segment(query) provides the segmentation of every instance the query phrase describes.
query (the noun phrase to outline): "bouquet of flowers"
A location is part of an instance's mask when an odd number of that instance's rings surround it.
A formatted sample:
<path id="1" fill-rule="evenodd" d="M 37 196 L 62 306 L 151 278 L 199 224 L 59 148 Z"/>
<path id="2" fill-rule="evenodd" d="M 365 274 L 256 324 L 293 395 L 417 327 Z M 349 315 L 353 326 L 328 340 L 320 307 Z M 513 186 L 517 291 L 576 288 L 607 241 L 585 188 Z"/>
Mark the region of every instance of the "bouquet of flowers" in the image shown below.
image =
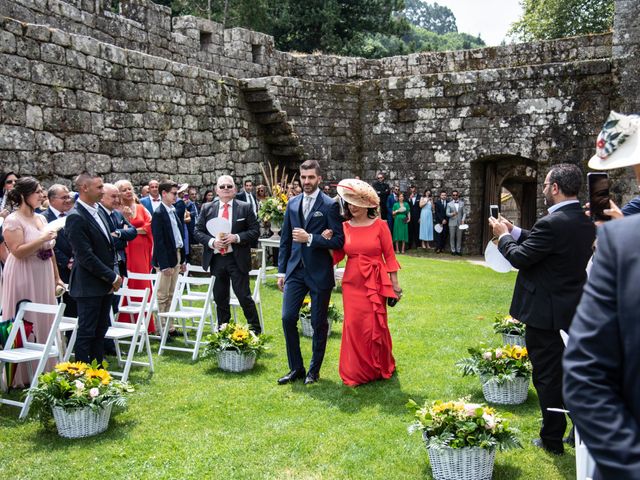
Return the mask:
<path id="1" fill-rule="evenodd" d="M 457 449 L 471 447 L 505 450 L 523 447 L 516 436 L 517 430 L 509 426 L 509 423 L 492 408 L 481 404 L 469 403 L 467 397 L 454 401 L 443 402 L 439 400 L 419 406 L 415 401 L 411 400 L 407 403 L 407 408 L 414 412 L 414 421 L 409 427 L 409 433 L 422 429 L 427 449 L 439 449 L 445 447 Z"/>
<path id="2" fill-rule="evenodd" d="M 272 196 L 262 201 L 258 213 L 258 217 L 265 222 L 268 222 L 276 224 L 282 224 L 288 200 L 287 196 L 279 185 L 275 185 L 272 189 Z"/>
<path id="3" fill-rule="evenodd" d="M 517 377 L 529 379 L 532 369 L 526 347 L 514 345 L 504 345 L 503 347 L 493 348 L 469 348 L 470 357 L 461 360 L 456 364 L 462 372 L 463 376 L 470 375 L 478 375 L 484 384 L 489 380 L 494 380 L 499 386 L 505 382 L 512 381 Z"/>
<path id="4" fill-rule="evenodd" d="M 525 332 L 525 324 L 514 318 L 509 315 L 504 316 L 498 315 L 495 318 L 493 326 L 495 333 L 520 336 L 524 336 Z"/>
<path id="5" fill-rule="evenodd" d="M 204 339 L 208 343 L 204 353 L 205 356 L 210 356 L 226 350 L 234 350 L 240 353 L 245 353 L 252 354 L 256 356 L 266 350 L 266 344 L 269 340 L 268 336 L 263 334 L 257 335 L 249 329 L 247 325 L 241 325 L 231 322 L 227 324 L 221 325 L 219 330 L 215 333 L 209 335 Z"/>
<path id="6" fill-rule="evenodd" d="M 334 302 L 330 302 L 327 313 L 327 318 L 329 322 L 343 322 L 343 315 Z M 302 308 L 300 310 L 300 314 L 302 315 L 311 316 L 311 301 L 310 297 L 305 297 Z"/>
<path id="7" fill-rule="evenodd" d="M 106 369 L 108 365 L 104 360 L 100 366 L 95 360 L 90 365 L 82 362 L 66 362 L 57 364 L 53 371 L 40 375 L 38 385 L 28 391 L 33 395 L 32 411 L 43 421 L 51 417 L 51 407 L 60 407 L 66 410 L 78 409 L 88 407 L 95 411 L 104 408 L 111 403 L 122 408 L 126 406 L 125 394 L 135 391 L 129 383 L 114 380 Z"/>

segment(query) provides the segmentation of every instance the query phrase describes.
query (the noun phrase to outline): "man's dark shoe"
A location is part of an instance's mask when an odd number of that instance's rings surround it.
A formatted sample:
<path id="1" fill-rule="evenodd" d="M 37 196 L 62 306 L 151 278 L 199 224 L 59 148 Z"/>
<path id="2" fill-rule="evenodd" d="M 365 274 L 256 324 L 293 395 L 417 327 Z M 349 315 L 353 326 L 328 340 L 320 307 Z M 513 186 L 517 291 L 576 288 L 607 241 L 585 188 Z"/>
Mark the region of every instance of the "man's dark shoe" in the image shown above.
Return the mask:
<path id="1" fill-rule="evenodd" d="M 557 455 L 563 455 L 564 453 L 564 449 L 562 446 L 558 447 L 552 447 L 545 443 L 542 439 L 538 438 L 532 440 L 532 444 L 537 447 L 543 449 L 552 454 Z"/>
<path id="2" fill-rule="evenodd" d="M 308 373 L 304 381 L 304 384 L 307 385 L 315 383 L 319 380 L 319 374 Z"/>
<path id="3" fill-rule="evenodd" d="M 288 373 L 282 377 L 278 379 L 278 383 L 279 385 L 283 385 L 292 382 L 296 380 L 305 378 L 305 371 L 306 370 L 303 369 L 299 370 L 292 370 Z"/>

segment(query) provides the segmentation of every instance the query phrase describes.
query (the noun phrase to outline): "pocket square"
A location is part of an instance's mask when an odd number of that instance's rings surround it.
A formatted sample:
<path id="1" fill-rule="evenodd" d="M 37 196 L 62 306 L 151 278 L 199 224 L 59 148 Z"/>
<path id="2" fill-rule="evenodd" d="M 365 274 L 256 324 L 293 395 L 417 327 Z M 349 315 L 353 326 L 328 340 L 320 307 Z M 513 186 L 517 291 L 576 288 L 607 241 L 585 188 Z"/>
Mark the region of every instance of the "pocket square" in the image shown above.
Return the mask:
<path id="1" fill-rule="evenodd" d="M 314 211 L 313 217 L 320 217 L 324 216 L 322 212 L 318 211 L 316 211 L 315 213 Z"/>
<path id="2" fill-rule="evenodd" d="M 246 217 L 242 217 L 244 218 L 238 218 L 236 221 L 238 222 L 246 220 Z"/>

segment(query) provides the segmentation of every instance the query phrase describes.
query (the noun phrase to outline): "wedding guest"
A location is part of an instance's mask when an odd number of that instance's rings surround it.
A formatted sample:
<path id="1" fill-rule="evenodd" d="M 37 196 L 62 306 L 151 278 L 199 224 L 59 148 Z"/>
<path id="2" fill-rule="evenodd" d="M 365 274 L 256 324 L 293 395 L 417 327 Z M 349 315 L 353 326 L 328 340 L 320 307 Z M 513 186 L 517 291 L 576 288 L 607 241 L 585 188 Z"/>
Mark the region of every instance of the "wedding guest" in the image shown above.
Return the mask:
<path id="1" fill-rule="evenodd" d="M 149 186 L 147 185 L 143 185 L 140 191 L 140 199 L 143 198 L 147 197 L 149 194 Z"/>
<path id="2" fill-rule="evenodd" d="M 159 192 L 159 182 L 154 179 L 149 181 L 148 186 L 149 190 L 148 192 L 148 196 L 142 197 L 139 202 L 147 209 L 150 214 L 153 214 L 161 204 L 162 200 L 161 196 Z"/>
<path id="3" fill-rule="evenodd" d="M 214 191 L 209 189 L 204 192 L 204 193 L 202 197 L 202 202 L 200 206 L 199 205 L 199 210 L 202 210 L 202 206 L 207 203 L 209 203 L 213 201 L 215 197 Z"/>
<path id="4" fill-rule="evenodd" d="M 341 229 L 341 220 L 338 203 L 320 191 L 319 186 L 322 180 L 320 165 L 316 160 L 308 160 L 300 165 L 300 177 L 304 187 L 304 195 L 297 196 L 287 204 L 281 234 L 278 264 L 278 288 L 284 293 L 282 311 L 282 321 L 290 371 L 277 381 L 282 385 L 304 378 L 304 384 L 310 384 L 317 382 L 325 353 L 328 329 L 327 312 L 332 289 L 335 283 L 332 258 L 330 250 L 342 247 L 344 239 Z M 308 293 L 311 297 L 311 321 L 313 328 L 312 355 L 308 373 L 305 375 L 304 363 L 301 351 L 297 325 L 299 314 L 304 298 Z M 328 229 L 334 232 L 332 240 L 326 240 L 321 234 Z"/>
<path id="5" fill-rule="evenodd" d="M 14 188 L 15 183 L 19 177 L 18 175 L 11 171 L 9 172 L 5 172 L 0 178 L 0 184 L 1 188 L 0 195 L 0 217 L 4 219 L 11 213 L 11 205 L 8 199 L 8 192 Z M 0 226 L 0 266 L 5 262 L 9 253 L 3 239 L 2 230 L 2 226 Z"/>
<path id="6" fill-rule="evenodd" d="M 410 185 L 407 200 L 409 205 L 410 219 L 408 223 L 408 228 L 409 238 L 407 248 L 417 248 L 419 244 L 419 227 L 421 212 L 420 202 L 421 198 L 420 194 L 418 193 L 415 185 Z"/>
<path id="7" fill-rule="evenodd" d="M 400 192 L 399 186 L 395 185 L 387 197 L 386 208 L 387 214 L 386 218 L 390 232 L 393 232 L 394 220 L 393 207 L 398 201 L 398 196 Z"/>
<path id="8" fill-rule="evenodd" d="M 511 316 L 526 324 L 525 341 L 533 369 L 532 378 L 538 397 L 542 419 L 540 437 L 533 441 L 534 445 L 555 454 L 564 453 L 563 437 L 567 424 L 564 414 L 548 409 L 564 407 L 562 392 L 562 358 L 564 347 L 559 330 L 568 330 L 581 296 L 586 278 L 586 266 L 592 254 L 592 247 L 595 236 L 595 226 L 584 214 L 577 197 L 582 185 L 582 172 L 575 164 L 558 164 L 551 167 L 544 180 L 542 191 L 549 214 L 540 218 L 529 231 L 514 226 L 501 216 L 499 220 L 489 217 L 489 223 L 495 236 L 499 238 L 498 249 L 511 265 L 519 270 L 509 312 Z"/>
<path id="9" fill-rule="evenodd" d="M 188 195 L 184 198 L 186 210 L 190 216 L 190 221 L 186 225 L 189 242 L 190 245 L 198 244 L 197 240 L 195 239 L 194 232 L 198 217 L 199 217 L 200 209 L 197 204 L 197 188 L 192 186 L 188 187 Z"/>
<path id="10" fill-rule="evenodd" d="M 347 262 L 342 282 L 344 319 L 339 367 L 340 376 L 346 385 L 353 386 L 391 377 L 395 369 L 395 362 L 392 352 L 392 341 L 387 322 L 387 298 L 399 298 L 402 294 L 398 279 L 397 272 L 400 268 L 395 256 L 391 236 L 386 223 L 377 216 L 379 198 L 372 186 L 355 178 L 340 181 L 337 187 L 338 194 L 345 203 L 345 221 L 342 225 L 344 236 L 344 248 L 334 252 L 334 262 L 339 262 L 346 254 Z"/>
<path id="11" fill-rule="evenodd" d="M 127 180 L 119 180 L 115 184 L 121 195 L 121 205 L 120 210 L 126 220 L 136 229 L 137 235 L 133 240 L 128 241 L 125 248 L 125 252 L 127 260 L 127 270 L 130 272 L 147 274 L 151 272 L 151 261 L 153 246 L 153 239 L 151 227 L 151 216 L 145 207 L 135 202 L 134 190 L 132 184 Z M 132 289 L 144 289 L 149 288 L 150 293 L 152 289 L 151 281 L 146 280 L 128 279 L 128 287 Z M 155 326 L 152 320 L 149 326 L 149 333 L 155 332 Z"/>
<path id="12" fill-rule="evenodd" d="M 269 195 L 268 194 L 267 188 L 265 185 L 261 184 L 256 187 L 256 198 L 260 206 L 263 201 L 267 199 Z"/>
<path id="13" fill-rule="evenodd" d="M 45 228 L 48 222 L 45 217 L 35 212 L 45 198 L 44 191 L 36 179 L 29 177 L 22 177 L 15 182 L 14 187 L 7 192 L 9 207 L 16 207 L 15 211 L 7 216 L 3 225 L 4 240 L 9 252 L 3 273 L 4 277 L 2 287 L 3 309 L 3 318 L 8 319 L 15 318 L 17 304 L 23 300 L 52 305 L 56 304 L 55 290 L 57 285 L 63 285 L 56 266 L 53 249 L 57 233 Z M 54 319 L 49 315 L 31 314 L 24 319 L 32 323 L 24 325 L 28 337 L 34 336 L 37 341 L 43 343 L 48 335 Z M 30 385 L 29 368 L 24 362 L 17 367 L 11 387 L 20 388 Z M 47 370 L 52 369 L 57 361 L 51 360 L 47 365 Z"/>
<path id="14" fill-rule="evenodd" d="M 159 282 L 157 295 L 159 312 L 165 312 L 169 311 L 175 287 L 179 274 L 185 270 L 186 264 L 184 245 L 184 237 L 182 220 L 177 214 L 174 205 L 176 201 L 178 186 L 175 182 L 164 180 L 159 186 L 159 192 L 162 199 L 162 205 L 153 213 L 151 224 L 154 243 L 152 257 L 152 263 L 156 270 L 162 272 Z M 173 330 L 169 324 L 169 330 L 171 334 Z"/>
<path id="15" fill-rule="evenodd" d="M 596 250 L 593 266 L 569 331 L 569 340 L 564 356 L 564 396 L 574 422 L 596 465 L 593 479 L 636 480 L 640 478 L 640 384 L 637 379 L 640 368 L 639 340 L 640 326 L 637 316 L 640 306 L 640 298 L 636 290 L 640 276 L 637 258 L 637 247 L 640 241 L 640 216 L 632 214 L 619 221 L 607 222 L 598 229 Z M 636 177 L 636 185 L 640 183 L 640 116 L 611 113 L 598 138 L 595 155 L 589 162 L 590 169 L 605 170 L 632 167 Z"/>
<path id="16" fill-rule="evenodd" d="M 455 190 L 452 193 L 452 200 L 447 204 L 446 215 L 448 220 L 451 254 L 460 256 L 462 255 L 461 251 L 463 230 L 460 227 L 465 224 L 466 216 L 464 210 L 464 201 L 459 198 L 459 192 Z"/>
<path id="17" fill-rule="evenodd" d="M 411 220 L 411 216 L 409 204 L 405 200 L 404 193 L 399 193 L 397 202 L 393 206 L 391 211 L 394 217 L 393 228 L 393 240 L 395 244 L 395 253 L 405 253 L 405 245 L 409 241 L 408 222 Z"/>
<path id="18" fill-rule="evenodd" d="M 447 225 L 448 221 L 446 213 L 447 203 L 448 205 L 447 197 L 447 193 L 445 190 L 441 190 L 439 197 L 435 202 L 434 209 L 434 222 L 435 220 L 434 231 L 436 228 L 442 230 L 439 232 L 435 230 L 435 253 L 442 253 L 445 248 L 448 231 Z"/>
<path id="19" fill-rule="evenodd" d="M 72 247 L 75 260 L 71 271 L 69 287 L 70 295 L 76 300 L 78 308 L 78 328 L 75 349 L 75 360 L 90 363 L 94 360 L 101 364 L 104 356 L 104 339 L 110 323 L 110 316 L 113 300 L 113 292 L 118 290 L 122 283 L 122 276 L 117 273 L 117 257 L 115 244 L 109 230 L 109 222 L 105 213 L 98 205 L 103 195 L 103 180 L 98 176 L 83 172 L 76 178 L 75 182 L 79 197 L 67 218 L 65 227 L 67 238 Z"/>
<path id="20" fill-rule="evenodd" d="M 434 206 L 431 190 L 426 189 L 420 199 L 419 205 L 420 207 L 419 234 L 419 238 L 421 242 L 421 248 L 433 249 L 429 242 L 433 241 L 434 237 L 434 226 L 433 222 Z"/>
<path id="21" fill-rule="evenodd" d="M 372 185 L 378 196 L 380 201 L 380 215 L 382 219 L 387 219 L 387 198 L 391 192 L 389 184 L 385 180 L 385 176 L 383 172 L 378 172 L 376 176 L 376 181 Z"/>
<path id="22" fill-rule="evenodd" d="M 70 192 L 66 186 L 59 184 L 53 184 L 48 190 L 49 207 L 43 214 L 48 221 L 51 222 L 60 218 L 65 218 L 68 213 L 73 207 L 73 201 Z M 72 249 L 65 232 L 64 228 L 58 231 L 58 235 L 56 239 L 54 250 L 57 267 L 61 280 L 67 284 L 69 283 L 70 273 L 74 262 Z M 62 296 L 62 300 L 65 304 L 65 309 L 64 316 L 77 317 L 77 307 L 75 301 L 66 290 Z"/>

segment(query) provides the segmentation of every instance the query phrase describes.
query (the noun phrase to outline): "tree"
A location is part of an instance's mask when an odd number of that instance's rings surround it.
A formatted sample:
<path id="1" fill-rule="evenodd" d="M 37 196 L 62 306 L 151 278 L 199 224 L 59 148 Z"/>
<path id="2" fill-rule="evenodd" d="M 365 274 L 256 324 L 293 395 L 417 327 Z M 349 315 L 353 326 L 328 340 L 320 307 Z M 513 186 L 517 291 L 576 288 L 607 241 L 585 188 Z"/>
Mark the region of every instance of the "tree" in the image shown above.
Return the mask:
<path id="1" fill-rule="evenodd" d="M 411 24 L 439 34 L 444 34 L 457 31 L 456 19 L 453 13 L 448 7 L 440 5 L 437 3 L 429 4 L 422 0 L 405 0 L 405 8 L 402 14 Z"/>
<path id="2" fill-rule="evenodd" d="M 524 41 L 551 39 L 579 35 L 608 32 L 612 28 L 614 11 L 614 0 L 522 0 L 523 14 L 521 18 L 512 25 L 509 34 Z"/>

